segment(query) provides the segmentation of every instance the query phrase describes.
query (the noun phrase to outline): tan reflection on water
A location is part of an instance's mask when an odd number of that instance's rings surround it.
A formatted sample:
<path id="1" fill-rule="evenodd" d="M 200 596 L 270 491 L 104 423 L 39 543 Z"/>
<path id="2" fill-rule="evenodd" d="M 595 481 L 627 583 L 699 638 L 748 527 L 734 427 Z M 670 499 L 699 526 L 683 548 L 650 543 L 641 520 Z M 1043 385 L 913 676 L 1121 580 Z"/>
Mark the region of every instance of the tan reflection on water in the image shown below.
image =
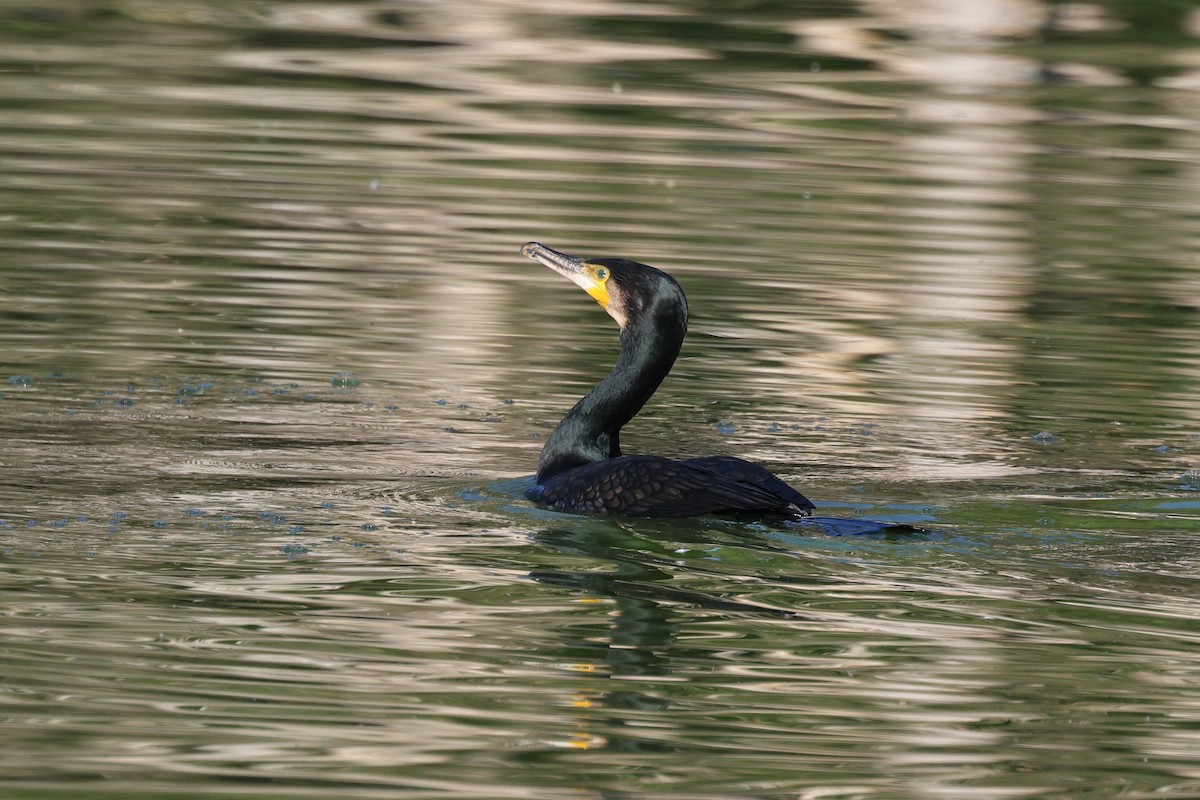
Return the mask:
<path id="1" fill-rule="evenodd" d="M 17 382 L 4 383 L 0 497 L 6 594 L 4 767 L 36 789 L 197 790 L 465 797 L 616 794 L 1012 796 L 1084 791 L 1192 792 L 1195 773 L 1194 491 L 1180 475 L 1195 466 L 1200 418 L 1197 60 L 1189 46 L 1132 39 L 1116 5 L 874 0 L 828 10 L 619 2 L 138 3 L 92 18 L 82 7 L 11 17 L 43 38 L 4 31 L 3 234 L 1 349 Z M 715 520 L 669 524 L 560 517 L 531 508 L 520 488 L 550 426 L 613 362 L 617 331 L 588 298 L 516 252 L 533 238 L 581 254 L 630 256 L 673 271 L 690 292 L 692 330 L 675 373 L 630 432 L 631 442 L 665 452 L 731 452 L 760 459 L 819 492 L 832 513 L 916 517 L 934 530 L 925 536 L 851 539 Z M 330 385 L 344 371 L 358 387 Z"/>
<path id="2" fill-rule="evenodd" d="M 870 73 L 701 74 L 712 91 L 683 93 L 646 82 L 592 80 L 592 71 L 605 64 L 694 64 L 699 70 L 716 56 L 705 48 L 589 37 L 577 23 L 590 15 L 672 15 L 670 6 L 592 6 L 549 21 L 521 2 L 466 11 L 457 3 L 406 9 L 405 25 L 386 24 L 374 8 L 275 8 L 265 21 L 282 31 L 329 30 L 378 38 L 381 47 L 356 49 L 218 46 L 214 57 L 232 74 L 351 76 L 420 85 L 421 91 L 345 91 L 298 86 L 200 84 L 168 79 L 142 86 L 55 87 L 64 94 L 130 100 L 140 128 L 156 133 L 139 149 L 166 169 L 140 192 L 104 197 L 130 216 L 166 219 L 209 213 L 209 189 L 232 186 L 233 216 L 242 226 L 214 249 L 224 257 L 274 264 L 249 286 L 272 299 L 262 310 L 299 369 L 321 372 L 330 359 L 318 352 L 306 360 L 298 352 L 330 340 L 285 332 L 309 319 L 343 327 L 346 362 L 435 384 L 448 367 L 470 369 L 481 385 L 512 383 L 514 313 L 547 281 L 513 259 L 513 248 L 528 238 L 576 241 L 601 252 L 635 255 L 694 277 L 717 267 L 763 289 L 798 268 L 811 288 L 834 299 L 826 317 L 803 318 L 749 297 L 745 320 L 774 328 L 794 342 L 774 369 L 749 369 L 740 378 L 796 408 L 862 414 L 857 396 L 882 395 L 872 413 L 904 417 L 919 431 L 961 436 L 960 452 L 979 440 L 976 428 L 1006 416 L 1023 354 L 993 331 L 1022 321 L 1034 283 L 1035 201 L 1043 179 L 1031 165 L 1045 146 L 1028 135 L 1046 114 L 1029 102 L 1042 64 L 1009 51 L 1008 38 L 1031 38 L 1047 23 L 1073 30 L 1105 30 L 1112 22 L 1075 8 L 1055 17 L 1039 2 L 863 4 L 864 16 L 788 22 L 801 47 L 876 64 Z M 172 133 L 200 142 L 231 128 L 191 113 L 212 106 L 357 115 L 356 120 L 259 120 L 231 147 L 177 147 Z M 38 173 L 118 173 L 133 159 L 95 144 L 49 137 L 24 146 L 59 159 L 36 162 Z M 162 258 L 214 253 L 207 229 L 196 225 L 183 241 L 119 244 L 121 254 Z M 589 121 L 562 108 L 670 108 L 677 118 Z M 93 113 L 26 119 L 62 131 L 111 122 Z M 88 61 L 90 51 L 39 46 L 14 55 L 67 63 Z M 815 122 L 876 120 L 871 132 L 851 129 L 815 138 Z M 233 366 L 280 368 L 253 349 L 220 357 Z M 1181 138 L 1196 109 L 1186 107 L 1166 132 Z M 885 359 L 887 374 L 866 374 L 856 366 L 866 357 Z M 904 84 L 905 92 L 874 93 L 853 81 Z M 1071 68 L 1077 82 L 1111 85 L 1120 81 Z M 1186 298 L 1196 269 L 1183 257 L 1178 275 Z M 366 346 L 344 323 L 351 320 L 370 330 Z M 904 30 L 906 41 L 889 44 L 877 31 Z M 733 145 L 748 150 L 734 162 L 719 152 Z M 730 329 L 698 317 L 697 331 Z M 300 296 L 312 307 L 296 312 L 286 306 Z M 1176 153 L 1195 152 L 1195 141 L 1180 140 Z M 860 324 L 873 317 L 887 324 L 884 332 Z M 817 347 L 801 353 L 799 343 L 815 334 Z M 300 263 L 311 281 L 288 275 Z M 826 252 L 805 252 L 813 238 Z M 236 293 L 217 300 L 238 307 Z"/>

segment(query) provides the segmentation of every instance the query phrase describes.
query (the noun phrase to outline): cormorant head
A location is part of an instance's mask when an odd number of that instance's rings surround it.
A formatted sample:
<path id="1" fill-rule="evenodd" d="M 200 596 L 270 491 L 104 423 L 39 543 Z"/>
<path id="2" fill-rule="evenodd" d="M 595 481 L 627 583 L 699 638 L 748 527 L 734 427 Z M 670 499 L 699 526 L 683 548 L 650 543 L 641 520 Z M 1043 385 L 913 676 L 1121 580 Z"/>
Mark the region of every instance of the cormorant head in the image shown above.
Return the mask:
<path id="1" fill-rule="evenodd" d="M 646 321 L 680 323 L 686 328 L 687 310 L 685 294 L 675 280 L 665 273 L 651 266 L 620 258 L 583 259 L 557 251 L 535 242 L 529 242 L 520 249 L 522 254 L 560 273 L 582 288 L 599 303 L 623 330 L 632 323 Z"/>

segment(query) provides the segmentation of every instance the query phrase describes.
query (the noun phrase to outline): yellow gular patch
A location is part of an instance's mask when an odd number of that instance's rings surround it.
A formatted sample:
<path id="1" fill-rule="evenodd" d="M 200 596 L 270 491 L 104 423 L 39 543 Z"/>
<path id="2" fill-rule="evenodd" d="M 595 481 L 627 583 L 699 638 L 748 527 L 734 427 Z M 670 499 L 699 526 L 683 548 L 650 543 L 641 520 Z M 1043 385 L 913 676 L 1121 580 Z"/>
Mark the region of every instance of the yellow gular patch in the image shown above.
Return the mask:
<path id="1" fill-rule="evenodd" d="M 591 280 L 585 288 L 588 294 L 607 310 L 611 299 L 606 285 L 611 271 L 606 267 L 600 266 L 584 265 Z"/>

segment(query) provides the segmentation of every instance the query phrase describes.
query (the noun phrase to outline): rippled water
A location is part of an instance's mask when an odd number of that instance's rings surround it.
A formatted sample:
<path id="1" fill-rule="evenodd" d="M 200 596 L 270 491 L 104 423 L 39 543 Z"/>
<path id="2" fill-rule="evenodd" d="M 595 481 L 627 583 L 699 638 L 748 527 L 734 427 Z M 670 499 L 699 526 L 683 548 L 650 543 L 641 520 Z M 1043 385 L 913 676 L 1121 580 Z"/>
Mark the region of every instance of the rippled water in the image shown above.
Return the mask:
<path id="1" fill-rule="evenodd" d="M 1188 2 L 759 3 L 125 2 L 11 2 L 0 7 L 0 778 L 6 797 L 1071 798 L 1200 796 L 1200 210 L 1200 13 Z M 584 294 L 516 252 L 529 239 L 581 254 L 631 257 L 672 271 L 690 294 L 691 330 L 676 370 L 624 437 L 627 449 L 675 455 L 731 453 L 757 459 L 803 488 L 826 515 L 917 523 L 921 534 L 856 536 L 722 520 L 618 521 L 546 513 L 523 499 L 544 435 L 615 357 L 615 327 Z"/>

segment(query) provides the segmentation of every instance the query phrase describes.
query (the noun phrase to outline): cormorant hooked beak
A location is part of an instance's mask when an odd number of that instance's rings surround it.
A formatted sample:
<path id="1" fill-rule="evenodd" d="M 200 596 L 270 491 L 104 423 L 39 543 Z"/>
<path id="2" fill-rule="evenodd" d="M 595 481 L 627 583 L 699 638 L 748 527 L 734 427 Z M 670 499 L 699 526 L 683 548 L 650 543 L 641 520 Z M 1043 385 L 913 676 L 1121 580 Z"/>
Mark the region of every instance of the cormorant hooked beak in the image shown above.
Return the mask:
<path id="1" fill-rule="evenodd" d="M 607 311 L 613 312 L 609 309 L 611 299 L 607 284 L 610 271 L 603 266 L 591 264 L 583 259 L 557 251 L 536 242 L 530 242 L 522 246 L 521 254 L 550 268 L 569 279 L 583 289 Z"/>

